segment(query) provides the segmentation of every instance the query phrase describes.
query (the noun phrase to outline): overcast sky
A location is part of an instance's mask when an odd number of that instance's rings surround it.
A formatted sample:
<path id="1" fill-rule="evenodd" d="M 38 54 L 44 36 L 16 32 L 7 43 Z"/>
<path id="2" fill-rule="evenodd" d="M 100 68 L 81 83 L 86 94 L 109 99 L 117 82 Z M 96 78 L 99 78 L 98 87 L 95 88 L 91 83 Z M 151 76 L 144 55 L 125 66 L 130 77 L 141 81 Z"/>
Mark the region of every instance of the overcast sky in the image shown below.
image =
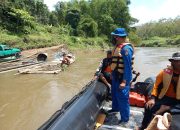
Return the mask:
<path id="1" fill-rule="evenodd" d="M 131 0 L 131 3 L 129 7 L 131 16 L 136 18 L 139 19 L 139 24 L 145 23 L 154 20 L 152 21 L 157 20 L 163 18 L 174 18 L 179 15 L 180 17 L 180 0 Z M 48 6 L 50 10 L 53 10 L 54 7 L 53 6 L 59 1 L 69 1 L 67 0 L 44 0 L 45 4 Z"/>

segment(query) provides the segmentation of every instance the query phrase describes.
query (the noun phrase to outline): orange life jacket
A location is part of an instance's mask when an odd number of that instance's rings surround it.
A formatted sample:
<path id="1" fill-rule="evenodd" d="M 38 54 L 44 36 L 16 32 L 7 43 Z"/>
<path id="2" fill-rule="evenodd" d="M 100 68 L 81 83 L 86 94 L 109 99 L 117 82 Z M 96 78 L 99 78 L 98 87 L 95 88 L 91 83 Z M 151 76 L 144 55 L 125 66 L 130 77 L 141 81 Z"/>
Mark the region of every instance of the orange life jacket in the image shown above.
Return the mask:
<path id="1" fill-rule="evenodd" d="M 163 77 L 163 87 L 159 95 L 159 98 L 162 98 L 166 93 L 171 83 L 172 78 L 173 74 L 173 70 L 171 68 L 167 68 L 164 70 Z M 180 75 L 178 81 L 176 88 L 176 98 L 179 99 L 180 99 Z"/>
<path id="2" fill-rule="evenodd" d="M 107 66 L 104 71 L 105 72 L 111 73 L 112 72 L 111 67 L 112 66 Z"/>
<path id="3" fill-rule="evenodd" d="M 132 46 L 133 49 L 133 46 L 129 43 L 123 43 L 121 44 L 116 46 L 114 50 L 113 49 L 112 58 L 111 69 L 112 71 L 116 69 L 117 69 L 118 72 L 122 74 L 124 73 L 124 65 L 123 58 L 120 52 L 121 52 L 121 50 L 124 46 L 128 45 Z M 132 59 L 132 65 L 134 60 L 134 55 Z M 132 68 L 133 70 L 133 67 Z"/>

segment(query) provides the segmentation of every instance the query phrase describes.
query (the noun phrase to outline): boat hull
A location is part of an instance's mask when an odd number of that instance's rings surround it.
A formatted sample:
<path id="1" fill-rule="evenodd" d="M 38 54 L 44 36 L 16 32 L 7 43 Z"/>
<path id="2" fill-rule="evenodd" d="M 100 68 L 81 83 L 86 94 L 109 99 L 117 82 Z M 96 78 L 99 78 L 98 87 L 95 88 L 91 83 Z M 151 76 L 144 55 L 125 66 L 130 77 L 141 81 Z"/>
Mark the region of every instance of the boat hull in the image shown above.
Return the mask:
<path id="1" fill-rule="evenodd" d="M 103 102 L 105 98 L 107 95 L 107 87 L 102 83 L 98 81 L 91 81 L 80 93 L 71 99 L 72 100 L 68 102 L 58 111 L 44 124 L 37 130 L 90 130 L 94 128 L 95 123 Z"/>

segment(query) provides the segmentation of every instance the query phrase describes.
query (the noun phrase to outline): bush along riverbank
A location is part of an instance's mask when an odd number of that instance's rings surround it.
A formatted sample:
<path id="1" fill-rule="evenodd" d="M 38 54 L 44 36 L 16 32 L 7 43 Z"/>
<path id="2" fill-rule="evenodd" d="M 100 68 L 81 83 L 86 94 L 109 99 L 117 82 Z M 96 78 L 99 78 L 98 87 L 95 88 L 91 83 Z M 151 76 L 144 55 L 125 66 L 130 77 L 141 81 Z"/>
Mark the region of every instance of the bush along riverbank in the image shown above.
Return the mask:
<path id="1" fill-rule="evenodd" d="M 93 48 L 106 50 L 107 49 L 111 47 L 112 47 L 110 35 L 110 33 L 109 32 L 109 36 L 104 35 L 93 37 L 78 36 L 74 36 L 70 33 L 72 33 L 72 29 L 69 25 L 63 26 L 58 26 L 58 27 L 46 25 L 36 24 L 36 29 L 32 30 L 27 34 L 23 33 L 24 34 L 16 34 L 4 29 L 0 28 L 0 43 L 6 44 L 12 47 L 20 48 L 22 50 L 27 50 L 37 48 L 41 48 L 54 46 L 63 44 L 68 46 L 68 48 L 73 49 L 89 48 L 93 49 Z M 135 46 L 138 45 L 133 43 L 140 43 L 140 38 L 135 34 L 136 33 L 131 31 L 128 36 L 130 40 Z"/>
<path id="2" fill-rule="evenodd" d="M 167 38 L 161 37 L 153 37 L 147 40 L 142 40 L 140 44 L 139 44 L 136 46 L 143 47 L 180 47 L 180 35 L 176 36 Z"/>
<path id="3" fill-rule="evenodd" d="M 8 45 L 12 47 L 20 48 L 22 50 L 27 50 L 37 48 L 42 48 L 54 46 L 63 44 L 68 46 L 67 47 L 71 49 L 72 49 L 93 48 L 106 50 L 112 46 L 110 42 L 110 38 L 106 37 L 107 36 L 101 37 L 92 37 L 94 38 L 88 37 L 84 37 L 70 36 L 69 32 L 67 27 L 62 28 L 62 27 L 45 26 L 39 25 L 38 30 L 31 32 L 33 33 L 27 34 L 19 35 L 11 33 L 6 30 L 1 29 L 0 32 L 0 43 L 3 43 Z M 140 47 L 180 47 L 180 35 L 176 36 L 167 38 L 157 37 L 152 37 L 146 40 L 140 40 L 140 38 L 135 37 L 135 41 L 138 41 L 139 44 L 134 44 L 134 42 L 132 42 L 135 46 Z M 135 35 L 131 35 L 131 32 L 129 36 L 131 41 L 133 39 Z"/>
<path id="4" fill-rule="evenodd" d="M 109 48 L 110 44 L 110 40 L 106 37 L 92 37 L 94 38 L 87 37 L 89 38 L 83 37 L 71 36 L 70 37 L 69 32 L 67 27 L 62 28 L 62 27 L 45 26 L 39 25 L 38 28 L 38 30 L 31 32 L 33 33 L 27 34 L 19 35 L 11 33 L 6 30 L 1 29 L 0 34 L 0 43 L 6 44 L 12 47 L 16 47 L 22 49 L 20 50 L 25 50 L 37 48 L 41 48 L 59 45 L 62 44 L 66 45 L 70 48 L 72 49 L 79 48 L 100 48 L 104 49 Z"/>
<path id="5" fill-rule="evenodd" d="M 153 21 L 149 22 L 137 27 L 137 31 L 136 29 L 137 34 L 142 40 L 138 46 L 151 47 L 172 47 L 170 46 L 176 47 L 180 47 L 180 16 L 177 16 L 177 17 L 173 19 L 169 18 L 170 19 L 164 19 L 164 18 L 157 21 Z"/>

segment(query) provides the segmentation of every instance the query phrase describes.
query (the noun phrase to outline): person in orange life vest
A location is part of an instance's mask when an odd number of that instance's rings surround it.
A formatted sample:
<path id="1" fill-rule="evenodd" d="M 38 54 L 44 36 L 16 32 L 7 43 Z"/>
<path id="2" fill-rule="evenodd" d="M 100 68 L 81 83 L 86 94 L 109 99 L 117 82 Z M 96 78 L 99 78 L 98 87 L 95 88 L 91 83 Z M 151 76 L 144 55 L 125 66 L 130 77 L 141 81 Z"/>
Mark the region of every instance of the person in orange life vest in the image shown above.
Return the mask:
<path id="1" fill-rule="evenodd" d="M 143 119 L 141 128 L 138 129 L 143 130 L 147 127 L 154 115 L 158 114 L 162 114 L 167 111 L 172 107 L 179 103 L 180 99 L 180 52 L 177 52 L 172 55 L 172 58 L 169 59 L 170 63 L 171 61 L 171 66 L 169 66 L 163 70 L 157 75 L 155 83 L 152 90 L 151 95 L 149 98 L 148 102 L 146 103 L 144 117 Z"/>
<path id="2" fill-rule="evenodd" d="M 113 32 L 111 34 L 114 40 L 113 41 L 113 45 L 114 43 L 115 47 L 112 53 L 112 61 L 111 65 L 112 73 L 112 85 L 111 89 L 112 97 L 112 109 L 108 111 L 109 113 L 114 112 L 120 112 L 120 116 L 121 118 L 119 122 L 120 123 L 129 121 L 130 112 L 129 97 L 130 83 L 132 79 L 132 74 L 133 66 L 132 66 L 134 57 L 133 59 L 134 50 L 132 44 L 128 43 L 126 39 L 128 34 L 124 28 L 118 28 Z"/>
<path id="3" fill-rule="evenodd" d="M 108 87 L 108 91 L 110 90 L 111 84 L 111 70 L 110 66 L 111 62 L 112 52 L 113 51 L 109 50 L 107 52 L 107 57 L 105 58 L 101 61 L 99 66 L 97 70 L 96 71 L 95 76 L 94 74 L 94 79 L 97 79 L 98 75 L 100 79 L 105 85 L 109 86 Z"/>

